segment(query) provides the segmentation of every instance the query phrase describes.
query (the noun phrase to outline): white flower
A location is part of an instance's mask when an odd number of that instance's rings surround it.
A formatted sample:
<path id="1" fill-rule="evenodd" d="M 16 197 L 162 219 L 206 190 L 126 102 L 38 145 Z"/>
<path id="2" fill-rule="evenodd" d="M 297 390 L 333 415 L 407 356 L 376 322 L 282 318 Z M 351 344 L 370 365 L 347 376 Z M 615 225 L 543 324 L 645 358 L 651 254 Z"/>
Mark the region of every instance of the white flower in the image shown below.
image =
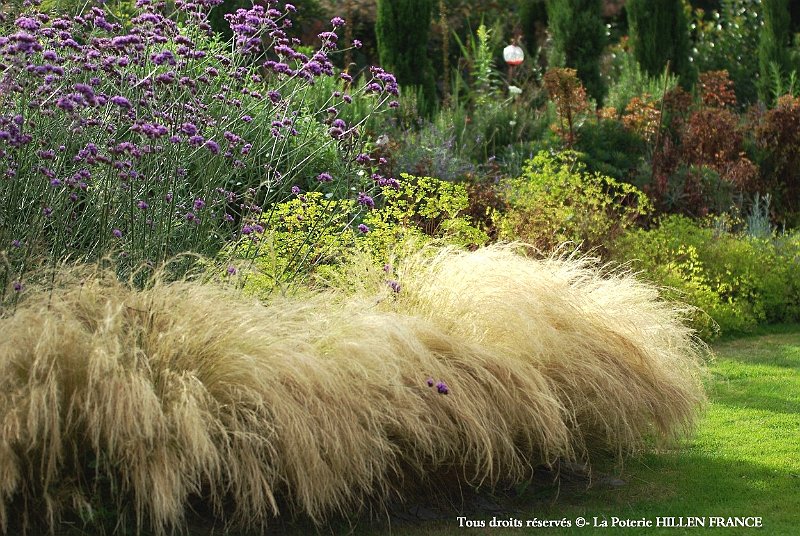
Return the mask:
<path id="1" fill-rule="evenodd" d="M 511 84 L 508 88 L 509 94 L 514 96 L 522 94 L 522 89 L 516 86 L 512 85 Z"/>

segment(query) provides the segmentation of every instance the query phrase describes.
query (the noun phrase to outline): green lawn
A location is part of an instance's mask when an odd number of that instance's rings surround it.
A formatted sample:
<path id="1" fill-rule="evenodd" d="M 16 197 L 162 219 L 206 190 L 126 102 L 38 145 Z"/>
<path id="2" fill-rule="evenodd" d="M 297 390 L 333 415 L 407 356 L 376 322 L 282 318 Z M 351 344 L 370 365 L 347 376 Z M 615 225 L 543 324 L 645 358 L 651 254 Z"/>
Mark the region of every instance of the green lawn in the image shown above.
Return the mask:
<path id="1" fill-rule="evenodd" d="M 613 474 L 626 483 L 616 486 L 599 484 L 586 489 L 586 484 L 562 486 L 533 486 L 515 499 L 499 499 L 495 502 L 508 510 L 464 512 L 469 519 L 486 521 L 487 528 L 460 529 L 454 512 L 451 519 L 417 523 L 393 523 L 392 533 L 404 535 L 443 534 L 535 534 L 577 534 L 619 532 L 657 534 L 751 534 L 755 529 L 741 528 L 648 528 L 628 529 L 574 528 L 576 517 L 605 519 L 611 524 L 612 518 L 655 521 L 656 517 L 701 517 L 710 525 L 709 517 L 756 516 L 763 518 L 763 528 L 757 532 L 773 535 L 800 535 L 800 326 L 773 328 L 758 335 L 715 344 L 716 359 L 711 365 L 708 383 L 710 403 L 695 436 L 674 448 L 649 454 L 630 460 Z M 494 515 L 499 519 L 518 519 L 524 523 L 535 518 L 549 520 L 565 518 L 573 522 L 572 529 L 544 528 L 489 529 L 488 525 Z M 389 532 L 390 526 L 362 527 L 355 534 L 381 534 Z"/>

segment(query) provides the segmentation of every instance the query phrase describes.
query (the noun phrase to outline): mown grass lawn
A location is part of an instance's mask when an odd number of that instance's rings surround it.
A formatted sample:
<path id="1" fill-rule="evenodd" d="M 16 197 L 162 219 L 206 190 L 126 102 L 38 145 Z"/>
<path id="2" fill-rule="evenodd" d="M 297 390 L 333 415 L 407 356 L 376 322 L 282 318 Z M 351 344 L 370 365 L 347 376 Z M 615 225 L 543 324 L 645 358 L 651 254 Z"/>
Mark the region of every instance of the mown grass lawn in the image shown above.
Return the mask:
<path id="1" fill-rule="evenodd" d="M 673 449 L 651 453 L 628 461 L 623 468 L 609 471 L 626 484 L 614 486 L 599 484 L 586 489 L 586 485 L 533 487 L 515 498 L 500 501 L 506 511 L 463 512 L 469 519 L 489 522 L 495 515 L 499 519 L 569 519 L 574 523 L 571 529 L 551 528 L 460 528 L 454 512 L 452 520 L 446 520 L 357 529 L 356 534 L 383 534 L 389 532 L 405 535 L 452 534 L 579 534 L 613 532 L 657 534 L 752 534 L 754 530 L 771 535 L 800 535 L 800 326 L 783 326 L 752 336 L 722 342 L 715 345 L 716 358 L 711 365 L 708 383 L 710 402 L 696 434 Z M 574 528 L 576 517 L 606 519 L 610 526 L 613 516 L 623 519 L 654 519 L 659 516 L 702 517 L 757 516 L 763 518 L 764 529 L 730 528 L 715 529 L 669 528 Z"/>

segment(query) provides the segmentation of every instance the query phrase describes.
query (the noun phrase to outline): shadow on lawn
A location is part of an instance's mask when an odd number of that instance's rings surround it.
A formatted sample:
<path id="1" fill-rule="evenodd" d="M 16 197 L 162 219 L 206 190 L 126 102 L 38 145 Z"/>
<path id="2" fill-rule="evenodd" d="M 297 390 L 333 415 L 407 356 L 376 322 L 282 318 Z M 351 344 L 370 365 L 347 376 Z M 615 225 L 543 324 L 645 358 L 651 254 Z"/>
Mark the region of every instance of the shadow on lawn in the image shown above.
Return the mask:
<path id="1" fill-rule="evenodd" d="M 800 498 L 795 496 L 800 477 L 767 466 L 716 457 L 714 452 L 693 452 L 692 446 L 679 450 L 665 450 L 629 460 L 623 469 L 589 475 L 576 466 L 569 466 L 558 472 L 538 467 L 531 482 L 512 489 L 475 491 L 461 487 L 451 478 L 436 480 L 436 491 L 417 492 L 405 503 L 393 503 L 386 509 L 375 509 L 351 518 L 341 516 L 330 519 L 326 525 L 317 527 L 305 517 L 293 517 L 287 513 L 270 523 L 265 532 L 224 531 L 224 525 L 199 511 L 190 516 L 187 533 L 193 536 L 246 536 L 265 535 L 284 536 L 331 535 L 375 536 L 389 534 L 416 536 L 431 534 L 459 534 L 458 516 L 485 521 L 488 528 L 470 530 L 476 534 L 528 534 L 524 529 L 489 529 L 488 524 L 495 517 L 501 520 L 556 519 L 582 517 L 654 518 L 658 516 L 764 516 L 765 524 L 776 509 L 800 509 Z M 55 531 L 57 536 L 113 535 L 136 534 L 133 530 L 74 526 Z M 586 530 L 573 529 L 548 529 L 549 534 L 585 534 Z M 153 536 L 146 531 L 141 536 Z"/>
<path id="2" fill-rule="evenodd" d="M 537 470 L 533 481 L 527 486 L 509 490 L 476 493 L 450 484 L 449 494 L 420 494 L 404 504 L 393 504 L 388 511 L 378 511 L 352 519 L 337 518 L 318 529 L 306 520 L 279 521 L 264 534 L 279 536 L 331 535 L 376 536 L 390 534 L 417 536 L 432 534 L 461 534 L 464 529 L 459 527 L 458 516 L 485 521 L 487 528 L 469 531 L 476 534 L 528 534 L 524 529 L 489 529 L 491 519 L 505 520 L 554 519 L 597 516 L 631 518 L 666 516 L 757 516 L 770 517 L 767 508 L 775 508 L 775 498 L 795 491 L 799 479 L 787 474 L 778 474 L 770 467 L 730 460 L 721 460 L 705 454 L 668 452 L 652 454 L 630 461 L 621 475 L 595 475 L 592 480 L 579 471 L 563 470 L 560 476 L 543 468 Z M 224 532 L 209 530 L 210 521 L 197 519 L 189 533 L 200 536 L 220 535 Z M 586 533 L 587 529 L 547 529 L 550 534 Z M 765 486 L 776 487 L 777 493 L 764 494 Z M 246 533 L 232 532 L 228 536 L 253 536 Z"/>

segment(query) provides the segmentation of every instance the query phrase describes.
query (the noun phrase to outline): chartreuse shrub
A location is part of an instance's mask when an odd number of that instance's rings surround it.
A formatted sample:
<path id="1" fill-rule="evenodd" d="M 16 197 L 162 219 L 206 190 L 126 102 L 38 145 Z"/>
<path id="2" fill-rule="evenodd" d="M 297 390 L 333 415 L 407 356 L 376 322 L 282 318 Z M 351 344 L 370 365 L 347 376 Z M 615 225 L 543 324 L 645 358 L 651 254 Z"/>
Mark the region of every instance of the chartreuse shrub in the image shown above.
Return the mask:
<path id="1" fill-rule="evenodd" d="M 13 30 L 0 37 L 0 254 L 0 297 L 24 291 L 27 276 L 37 263 L 56 264 L 67 255 L 74 260 L 95 260 L 113 253 L 122 273 L 144 264 L 155 265 L 185 251 L 214 256 L 229 240 L 249 239 L 244 230 L 265 219 L 274 203 L 288 198 L 291 186 L 318 187 L 345 199 L 368 195 L 373 184 L 359 169 L 371 169 L 369 156 L 359 152 L 363 146 L 361 128 L 339 117 L 341 109 L 364 100 L 372 110 L 384 108 L 399 92 L 394 76 L 374 67 L 360 85 L 351 85 L 347 92 L 333 90 L 321 110 L 309 109 L 306 97 L 317 80 L 338 77 L 331 60 L 343 20 L 335 16 L 317 48 L 299 50 L 281 28 L 290 25 L 295 6 L 271 0 L 228 15 L 233 38 L 226 43 L 211 34 L 206 12 L 222 0 L 164 3 L 140 0 L 134 17 L 123 27 L 103 7 L 93 7 L 72 18 L 40 13 L 30 6 L 16 18 L 4 10 L 0 15 Z"/>
<path id="2" fill-rule="evenodd" d="M 463 214 L 469 205 L 467 190 L 464 184 L 450 182 L 430 177 L 415 177 L 403 173 L 399 187 L 387 186 L 383 188 L 383 206 L 378 210 L 371 212 L 363 219 L 369 230 L 365 237 L 370 250 L 380 255 L 385 255 L 398 244 L 412 237 L 417 239 L 427 237 L 443 239 L 449 243 L 463 247 L 484 245 L 488 240 L 488 236 L 474 226 L 470 218 Z"/>
<path id="3" fill-rule="evenodd" d="M 55 288 L 29 289 L 13 315 L 0 320 L 0 532 L 42 534 L 69 520 L 91 534 L 136 531 L 159 535 L 186 532 L 190 512 L 201 512 L 229 528 L 262 533 L 277 515 L 302 516 L 321 524 L 332 514 L 350 515 L 418 492 L 417 485 L 441 490 L 443 478 L 453 486 L 514 485 L 529 480 L 536 465 L 635 451 L 655 438 L 670 439 L 692 428 L 702 396 L 698 345 L 673 306 L 658 299 L 657 290 L 627 274 L 603 275 L 598 268 L 574 258 L 535 261 L 498 245 L 471 252 L 417 248 L 390 267 L 377 266 L 369 254 L 348 266 L 353 283 L 344 291 L 331 290 L 258 301 L 200 281 L 151 279 L 144 285 L 125 284 L 114 274 L 86 267 L 76 271 L 61 270 Z"/>
<path id="4" fill-rule="evenodd" d="M 666 297 L 698 307 L 691 317 L 692 324 L 707 339 L 722 333 L 750 331 L 760 324 L 797 321 L 800 317 L 800 237 L 797 233 L 759 238 L 717 230 L 681 216 L 671 216 L 662 220 L 658 226 L 650 230 L 638 229 L 630 231 L 619 238 L 613 246 L 613 256 L 619 261 L 630 261 L 634 270 L 641 270 L 642 276 L 663 287 Z"/>
<path id="5" fill-rule="evenodd" d="M 338 200 L 318 192 L 296 193 L 294 198 L 276 206 L 268 224 L 256 224 L 245 230 L 252 238 L 239 242 L 223 253 L 223 257 L 232 256 L 231 263 L 227 269 L 230 276 L 238 275 L 246 291 L 262 295 L 305 280 L 310 276 L 319 283 L 334 277 L 354 251 L 365 252 L 381 265 L 386 263 L 399 243 L 412 240 L 422 244 L 436 239 L 463 247 L 483 245 L 489 240 L 486 234 L 476 228 L 464 213 L 469 204 L 465 185 L 427 177 L 419 177 L 403 174 L 401 181 L 386 181 L 376 199 L 361 197 L 360 201 Z M 293 270 L 298 264 L 307 267 L 302 271 Z"/>
<path id="6" fill-rule="evenodd" d="M 496 212 L 499 237 L 506 240 L 522 240 L 543 251 L 550 251 L 567 241 L 587 249 L 605 246 L 623 231 L 633 226 L 637 219 L 649 213 L 651 206 L 645 195 L 635 187 L 596 172 L 588 172 L 578 153 L 570 151 L 551 153 L 543 151 L 527 163 L 520 177 L 504 180 L 500 185 L 509 207 L 504 213 Z"/>

